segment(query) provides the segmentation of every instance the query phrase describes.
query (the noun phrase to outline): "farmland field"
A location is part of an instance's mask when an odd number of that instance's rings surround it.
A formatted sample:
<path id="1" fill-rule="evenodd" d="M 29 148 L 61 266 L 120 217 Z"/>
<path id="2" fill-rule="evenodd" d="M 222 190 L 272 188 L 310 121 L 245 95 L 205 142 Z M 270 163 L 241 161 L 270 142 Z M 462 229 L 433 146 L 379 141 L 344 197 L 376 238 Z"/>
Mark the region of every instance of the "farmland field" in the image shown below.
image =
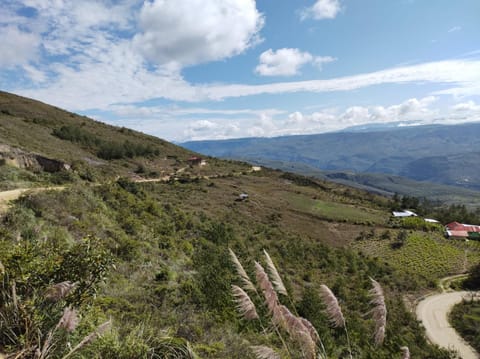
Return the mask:
<path id="1" fill-rule="evenodd" d="M 347 222 L 361 224 L 367 223 L 372 224 L 385 224 L 387 219 L 385 213 L 381 211 L 356 205 L 342 203 L 309 198 L 305 197 L 306 196 L 288 194 L 287 200 L 292 207 L 303 211 L 307 211 L 316 216 L 322 219 L 329 220 Z"/>
<path id="2" fill-rule="evenodd" d="M 454 241 L 443 238 L 438 235 L 428 234 L 421 232 L 412 232 L 408 237 L 404 245 L 396 249 L 394 247 L 395 239 L 383 240 L 378 238 L 369 240 L 357 241 L 352 245 L 362 252 L 370 256 L 379 258 L 393 267 L 424 279 L 433 284 L 437 280 L 445 276 L 465 272 L 471 265 L 480 262 L 480 243 L 475 241 L 464 242 L 458 241 Z"/>

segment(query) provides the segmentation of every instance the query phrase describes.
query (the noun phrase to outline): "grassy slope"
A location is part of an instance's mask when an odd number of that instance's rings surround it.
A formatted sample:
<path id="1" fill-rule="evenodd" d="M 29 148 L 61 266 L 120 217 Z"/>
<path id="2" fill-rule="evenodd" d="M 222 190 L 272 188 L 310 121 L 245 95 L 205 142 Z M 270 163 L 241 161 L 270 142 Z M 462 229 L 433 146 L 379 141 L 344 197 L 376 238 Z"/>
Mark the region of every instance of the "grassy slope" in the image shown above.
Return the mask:
<path id="1" fill-rule="evenodd" d="M 338 183 L 387 196 L 391 196 L 396 193 L 402 195 L 412 196 L 420 198 L 427 198 L 433 201 L 439 201 L 446 204 L 463 204 L 470 208 L 475 208 L 479 206 L 480 202 L 480 191 L 423 181 L 417 181 L 404 177 L 379 173 L 357 173 L 349 171 L 345 172 L 339 171 L 323 171 L 311 166 L 300 163 L 291 163 L 282 161 L 260 160 L 252 160 L 251 162 L 256 164 L 313 177 Z"/>
<path id="2" fill-rule="evenodd" d="M 477 351 L 480 351 L 480 302 L 465 301 L 467 302 L 458 304 L 453 308 L 450 314 L 451 323 L 458 332 L 462 334 L 462 337 L 466 339 Z"/>
<path id="3" fill-rule="evenodd" d="M 131 175 L 139 166 L 143 166 L 147 173 L 153 171 L 152 175 L 157 177 L 172 173 L 187 166 L 187 160 L 193 153 L 185 149 L 155 137 L 127 129 L 104 124 L 39 102 L 0 91 L 0 143 L 5 143 L 28 152 L 41 154 L 47 157 L 62 160 L 79 167 L 89 167 L 101 179 L 122 175 Z M 128 158 L 109 161 L 97 157 L 97 148 L 80 145 L 76 143 L 60 139 L 52 134 L 55 129 L 59 129 L 63 126 L 71 126 L 78 127 L 83 131 L 108 142 L 123 143 L 128 140 L 130 143 L 151 146 L 160 152 L 157 156 L 140 157 L 129 159 Z M 186 173 L 198 173 L 202 175 L 217 175 L 215 164 L 216 160 L 212 159 L 211 165 L 201 169 L 187 169 Z M 222 162 L 222 171 L 232 171 L 247 170 L 248 166 L 230 162 Z"/>
<path id="4" fill-rule="evenodd" d="M 384 259 L 397 254 L 387 246 L 372 259 L 347 248 L 363 232 L 399 231 L 388 223 L 387 199 L 336 184 L 308 179 L 265 169 L 257 173 L 250 173 L 246 164 L 210 159 L 206 168 L 188 168 L 182 172 L 182 180 L 163 183 L 104 182 L 106 178 L 132 174 L 137 165 L 144 162 L 157 171 L 168 171 L 179 164 L 162 162 L 165 155 L 185 158 L 190 152 L 153 138 L 104 125 L 34 102 L 3 94 L 0 132 L 5 142 L 52 157 L 74 161 L 95 154 L 67 141 L 62 141 L 51 136 L 52 129 L 65 121 L 85 121 L 89 130 L 109 137 L 148 140 L 165 151 L 160 156 L 127 160 L 104 161 L 104 175 L 98 177 L 94 186 L 73 174 L 64 191 L 50 191 L 29 195 L 16 202 L 4 218 L 0 240 L 0 258 L 10 278 L 16 281 L 20 298 L 27 299 L 32 293 L 43 293 L 48 285 L 64 280 L 90 283 L 89 268 L 98 269 L 106 252 L 116 264 L 108 267 L 104 282 L 90 284 L 97 293 L 82 306 L 85 327 L 91 326 L 101 318 L 114 317 L 114 330 L 82 357 L 140 357 L 141 347 L 156 345 L 159 336 L 183 338 L 191 342 L 198 353 L 207 358 L 249 358 L 248 345 L 264 343 L 276 347 L 280 346 L 273 334 L 263 337 L 257 324 L 247 324 L 236 316 L 229 285 L 238 282 L 228 258 L 228 246 L 236 251 L 250 274 L 253 269 L 253 260 L 261 260 L 262 249 L 267 248 L 277 264 L 299 313 L 312 321 L 320 333 L 330 354 L 337 357 L 345 348 L 345 340 L 341 331 L 330 329 L 317 293 L 320 283 L 328 284 L 339 297 L 347 317 L 356 356 L 363 358 L 390 358 L 398 356 L 399 346 L 408 345 L 415 356 L 425 358 L 447 358 L 446 354 L 428 346 L 417 323 L 404 307 L 401 297 L 405 292 L 422 291 L 427 284 L 417 259 L 419 251 L 404 251 L 404 256 L 414 263 L 408 272 L 402 266 L 386 265 Z M 380 348 L 373 347 L 371 336 L 373 324 L 364 314 L 369 310 L 369 276 L 376 278 L 385 287 L 389 312 L 386 344 Z M 435 261 L 450 261 L 441 250 L 430 253 Z M 251 195 L 247 201 L 235 201 L 242 191 Z M 42 118 L 41 124 L 29 127 L 34 118 Z M 431 272 L 428 278 L 433 280 L 444 273 Z M 374 235 L 367 243 L 377 243 Z M 198 174 L 211 176 L 198 180 Z M 447 265 L 457 266 L 457 259 Z M 472 248 L 472 261 L 477 258 Z M 6 340 L 3 336 L 0 351 Z"/>

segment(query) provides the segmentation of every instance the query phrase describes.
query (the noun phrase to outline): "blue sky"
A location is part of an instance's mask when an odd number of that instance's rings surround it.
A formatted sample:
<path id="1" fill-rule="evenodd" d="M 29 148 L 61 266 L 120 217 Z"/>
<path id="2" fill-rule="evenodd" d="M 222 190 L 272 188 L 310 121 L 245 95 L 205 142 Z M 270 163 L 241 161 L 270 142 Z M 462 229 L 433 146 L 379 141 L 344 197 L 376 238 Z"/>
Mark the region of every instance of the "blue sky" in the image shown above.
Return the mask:
<path id="1" fill-rule="evenodd" d="M 480 120 L 480 0 L 151 0 L 147 1 L 131 0 L 2 0 L 0 14 L 0 89 L 34 98 L 108 123 L 132 128 L 173 141 L 317 133 L 339 130 L 357 125 L 391 123 L 410 125 L 433 123 L 446 124 Z"/>

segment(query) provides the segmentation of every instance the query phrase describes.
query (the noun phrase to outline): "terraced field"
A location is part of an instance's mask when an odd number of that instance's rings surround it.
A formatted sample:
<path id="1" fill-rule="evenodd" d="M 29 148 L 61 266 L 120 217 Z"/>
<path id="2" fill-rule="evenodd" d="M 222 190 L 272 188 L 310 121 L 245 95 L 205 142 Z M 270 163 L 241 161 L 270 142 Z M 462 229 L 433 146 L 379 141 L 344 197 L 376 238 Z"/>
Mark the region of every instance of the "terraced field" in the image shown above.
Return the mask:
<path id="1" fill-rule="evenodd" d="M 383 211 L 362 207 L 362 206 L 323 200 L 312 198 L 308 198 L 304 196 L 288 194 L 285 198 L 291 207 L 303 211 L 307 211 L 321 219 L 342 222 L 346 222 L 358 224 L 373 224 L 382 225 L 388 221 L 387 214 Z"/>
<path id="2" fill-rule="evenodd" d="M 480 243 L 475 241 L 464 242 L 445 239 L 435 234 L 428 234 L 420 232 L 416 232 L 409 235 L 404 245 L 396 249 L 394 247 L 395 239 L 389 240 L 375 239 L 355 242 L 353 246 L 362 252 L 371 256 L 376 257 L 394 267 L 406 271 L 423 278 L 433 283 L 440 278 L 445 276 L 464 272 L 472 264 L 480 262 Z"/>

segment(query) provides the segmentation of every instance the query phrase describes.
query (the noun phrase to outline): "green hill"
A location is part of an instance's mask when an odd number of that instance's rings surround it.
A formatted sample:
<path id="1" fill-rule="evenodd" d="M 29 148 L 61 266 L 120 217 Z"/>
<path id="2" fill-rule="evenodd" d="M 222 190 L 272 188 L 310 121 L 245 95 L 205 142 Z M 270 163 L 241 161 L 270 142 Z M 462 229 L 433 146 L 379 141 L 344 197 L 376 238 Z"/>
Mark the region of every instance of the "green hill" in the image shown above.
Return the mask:
<path id="1" fill-rule="evenodd" d="M 339 184 L 264 168 L 257 172 L 245 163 L 206 158 L 206 165 L 188 163 L 191 152 L 156 138 L 129 130 L 110 126 L 33 101 L 1 92 L 0 101 L 1 176 L 3 189 L 33 187 L 1 213 L 0 244 L 0 352 L 26 358 L 42 355 L 49 358 L 255 358 L 252 346 L 269 346 L 286 358 L 308 358 L 304 329 L 288 327 L 287 321 L 277 321 L 277 331 L 259 289 L 249 294 L 261 319 L 249 321 L 238 314 L 230 286 L 242 284 L 228 249 L 234 250 L 254 284 L 265 284 L 255 271 L 255 260 L 268 266 L 263 250 L 267 250 L 276 265 L 288 295 L 278 293 L 278 299 L 292 312 L 290 319 L 300 316 L 309 320 L 322 339 L 314 350 L 327 353 L 329 358 L 346 357 L 350 350 L 355 358 L 400 358 L 400 347 L 408 345 L 413 357 L 438 359 L 451 357 L 448 353 L 428 344 L 419 325 L 405 304 L 404 297 L 418 296 L 433 288 L 439 276 L 458 273 L 480 260 L 480 247 L 478 242 L 454 242 L 443 239 L 441 226 L 425 226 L 421 223 L 392 221 L 390 217 L 391 199 Z M 388 312 L 385 341 L 376 347 L 372 336 L 376 327 L 371 315 L 370 276 L 383 285 Z M 343 330 L 330 324 L 320 292 L 320 284 L 326 284 L 338 298 L 347 322 L 350 345 Z M 50 160 L 55 166 L 42 166 L 42 158 Z M 247 200 L 239 198 L 242 193 L 248 194 Z"/>

